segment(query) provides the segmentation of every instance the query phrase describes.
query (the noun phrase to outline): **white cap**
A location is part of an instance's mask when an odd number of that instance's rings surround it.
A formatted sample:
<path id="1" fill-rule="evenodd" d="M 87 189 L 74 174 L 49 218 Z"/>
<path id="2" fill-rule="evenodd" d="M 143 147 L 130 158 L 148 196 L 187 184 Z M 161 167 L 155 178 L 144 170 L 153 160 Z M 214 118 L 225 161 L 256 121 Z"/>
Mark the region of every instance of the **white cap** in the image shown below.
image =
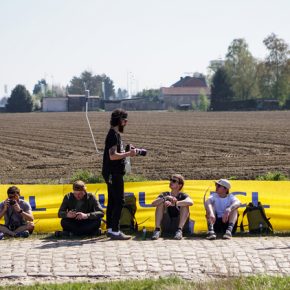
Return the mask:
<path id="1" fill-rule="evenodd" d="M 231 185 L 229 181 L 230 180 L 225 179 L 221 179 L 215 182 L 215 183 L 220 185 L 228 189 L 232 188 L 231 187 Z"/>

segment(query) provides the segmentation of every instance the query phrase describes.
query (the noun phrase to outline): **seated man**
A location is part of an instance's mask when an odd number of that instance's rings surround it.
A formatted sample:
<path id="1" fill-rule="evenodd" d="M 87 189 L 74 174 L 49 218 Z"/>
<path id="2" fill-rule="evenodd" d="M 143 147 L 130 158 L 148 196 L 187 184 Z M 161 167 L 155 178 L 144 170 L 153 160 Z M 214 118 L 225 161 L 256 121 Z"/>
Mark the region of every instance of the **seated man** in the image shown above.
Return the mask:
<path id="1" fill-rule="evenodd" d="M 76 235 L 91 235 L 98 234 L 100 229 L 101 219 L 104 215 L 103 211 L 100 204 L 92 193 L 87 193 L 86 190 L 85 183 L 80 180 L 73 183 L 73 192 L 67 194 L 64 198 L 59 210 L 58 215 L 59 218 L 62 218 L 61 223 L 62 229 L 63 227 L 63 232 L 56 231 L 56 236 L 67 235 L 73 234 Z"/>
<path id="2" fill-rule="evenodd" d="M 170 179 L 170 186 L 171 192 L 164 192 L 157 197 L 157 199 L 152 202 L 152 206 L 156 206 L 155 217 L 155 229 L 152 236 L 152 240 L 156 240 L 160 237 L 161 231 L 166 232 L 175 232 L 174 238 L 178 240 L 182 239 L 183 229 L 185 224 L 189 218 L 189 206 L 193 205 L 192 199 L 186 194 L 179 191 L 183 188 L 184 182 L 184 177 L 178 174 L 173 174 Z"/>
<path id="3" fill-rule="evenodd" d="M 20 190 L 15 186 L 10 186 L 7 191 L 8 198 L 4 201 L 0 203 L 0 217 L 1 219 L 4 215 L 5 225 L 0 225 L 0 239 L 4 238 L 4 234 L 14 237 L 22 237 L 26 238 L 33 232 L 34 228 L 33 220 L 34 220 L 31 207 L 29 203 L 21 199 L 20 198 Z"/>
<path id="4" fill-rule="evenodd" d="M 216 191 L 207 199 L 205 203 L 206 215 L 208 226 L 208 232 L 207 239 L 212 240 L 216 239 L 216 233 L 222 233 L 224 239 L 231 239 L 233 233 L 236 231 L 238 214 L 238 209 L 241 203 L 234 195 L 229 193 L 229 189 L 231 188 L 230 182 L 226 179 L 221 179 L 215 182 L 216 187 Z"/>

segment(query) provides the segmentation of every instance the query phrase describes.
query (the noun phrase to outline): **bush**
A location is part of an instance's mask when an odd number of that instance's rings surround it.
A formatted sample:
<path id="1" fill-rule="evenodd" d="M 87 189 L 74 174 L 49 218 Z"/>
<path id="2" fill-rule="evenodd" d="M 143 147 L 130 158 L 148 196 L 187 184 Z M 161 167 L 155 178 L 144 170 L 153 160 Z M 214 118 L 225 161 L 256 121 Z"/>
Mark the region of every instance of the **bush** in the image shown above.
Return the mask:
<path id="1" fill-rule="evenodd" d="M 77 171 L 71 176 L 71 182 L 73 182 L 77 180 L 81 180 L 85 182 L 86 183 L 103 183 L 104 181 L 103 177 L 102 176 L 98 176 L 91 172 L 87 170 L 81 169 Z"/>
<path id="2" fill-rule="evenodd" d="M 263 175 L 258 176 L 256 179 L 256 180 L 273 181 L 282 181 L 289 180 L 289 178 L 284 174 L 280 172 L 276 171 L 272 172 L 268 172 Z"/>

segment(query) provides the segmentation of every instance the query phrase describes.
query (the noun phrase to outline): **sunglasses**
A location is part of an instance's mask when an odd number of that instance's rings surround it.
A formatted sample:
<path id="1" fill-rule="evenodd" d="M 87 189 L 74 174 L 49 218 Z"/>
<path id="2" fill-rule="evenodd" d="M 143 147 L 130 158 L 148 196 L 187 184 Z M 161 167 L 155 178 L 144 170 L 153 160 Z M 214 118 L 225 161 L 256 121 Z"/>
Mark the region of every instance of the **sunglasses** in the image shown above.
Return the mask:
<path id="1" fill-rule="evenodd" d="M 216 186 L 217 188 L 222 187 L 225 189 L 227 189 L 227 188 L 219 184 L 216 184 Z"/>
<path id="2" fill-rule="evenodd" d="M 179 180 L 174 179 L 170 179 L 170 182 L 175 183 L 179 183 Z"/>

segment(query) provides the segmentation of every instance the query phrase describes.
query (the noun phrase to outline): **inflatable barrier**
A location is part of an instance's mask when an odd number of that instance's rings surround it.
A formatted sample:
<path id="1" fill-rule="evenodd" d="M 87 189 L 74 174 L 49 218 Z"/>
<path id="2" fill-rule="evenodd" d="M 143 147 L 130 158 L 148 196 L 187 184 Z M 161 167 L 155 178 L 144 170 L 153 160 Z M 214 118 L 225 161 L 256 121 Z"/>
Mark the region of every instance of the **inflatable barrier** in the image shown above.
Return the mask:
<path id="1" fill-rule="evenodd" d="M 266 214 L 270 221 L 275 231 L 290 231 L 290 181 L 231 181 L 232 186 L 231 192 L 237 196 L 243 204 L 239 209 L 239 224 L 242 217 L 243 212 L 247 203 L 252 202 L 255 204 L 259 201 L 264 205 Z M 22 198 L 30 203 L 35 219 L 35 232 L 42 233 L 53 232 L 61 229 L 60 220 L 57 216 L 59 207 L 65 194 L 72 191 L 72 184 L 58 185 L 22 185 L 17 185 L 20 189 Z M 140 227 L 144 226 L 149 230 L 154 228 L 155 208 L 151 206 L 152 201 L 162 192 L 169 190 L 169 186 L 168 181 L 149 181 L 145 182 L 133 182 L 125 183 L 125 192 L 136 195 L 137 205 L 136 219 Z M 214 181 L 208 180 L 186 180 L 185 185 L 182 191 L 190 195 L 194 202 L 194 205 L 190 207 L 190 216 L 194 224 L 194 232 L 201 232 L 207 230 L 203 199 L 206 192 L 206 199 L 215 188 Z M 106 184 L 87 184 L 87 191 L 95 194 L 102 206 L 106 209 L 107 201 L 107 189 Z M 0 185 L 0 200 L 2 201 L 7 198 L 7 190 L 10 185 Z M 5 223 L 2 218 L 1 223 Z"/>

